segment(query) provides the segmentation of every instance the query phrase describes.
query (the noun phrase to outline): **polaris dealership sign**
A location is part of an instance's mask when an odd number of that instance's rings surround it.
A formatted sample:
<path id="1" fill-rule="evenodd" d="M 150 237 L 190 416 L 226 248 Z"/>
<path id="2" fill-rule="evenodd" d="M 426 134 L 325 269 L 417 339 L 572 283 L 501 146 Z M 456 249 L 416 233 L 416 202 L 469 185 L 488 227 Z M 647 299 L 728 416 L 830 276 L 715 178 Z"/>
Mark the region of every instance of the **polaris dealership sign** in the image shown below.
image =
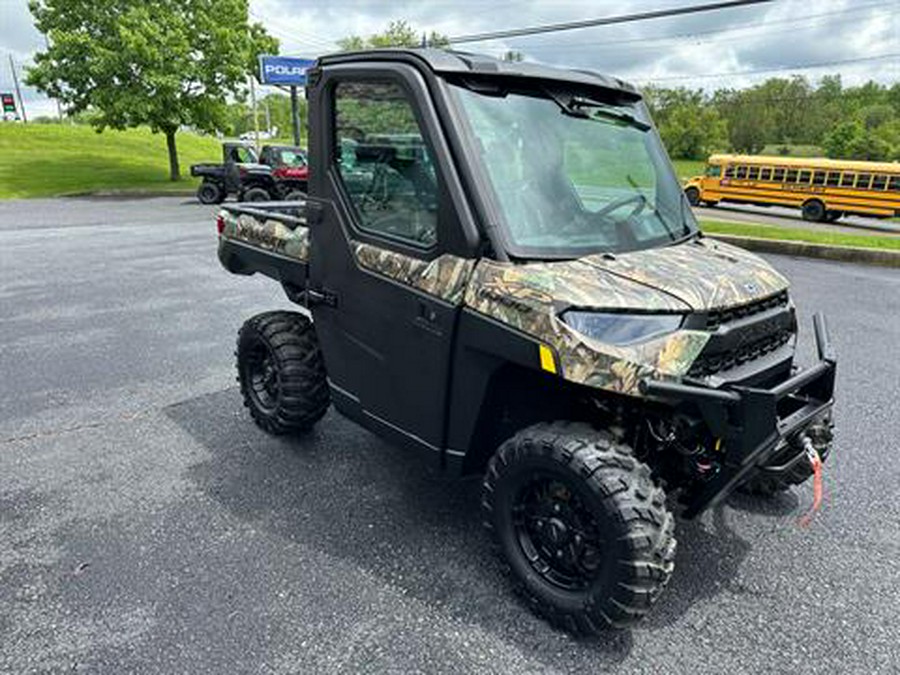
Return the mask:
<path id="1" fill-rule="evenodd" d="M 259 59 L 260 63 L 260 81 L 264 84 L 279 85 L 306 86 L 306 70 L 315 65 L 315 60 L 292 57 L 261 55 Z"/>

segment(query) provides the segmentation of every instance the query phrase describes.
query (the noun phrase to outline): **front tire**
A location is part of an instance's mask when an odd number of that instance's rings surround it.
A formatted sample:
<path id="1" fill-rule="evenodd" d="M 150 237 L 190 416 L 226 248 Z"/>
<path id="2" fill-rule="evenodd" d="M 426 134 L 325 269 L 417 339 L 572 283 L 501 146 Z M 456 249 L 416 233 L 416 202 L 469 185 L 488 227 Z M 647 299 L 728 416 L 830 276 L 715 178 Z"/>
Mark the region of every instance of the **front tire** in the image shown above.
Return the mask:
<path id="1" fill-rule="evenodd" d="M 325 414 L 330 403 L 330 395 L 324 363 L 312 322 L 302 314 L 282 311 L 259 314 L 245 322 L 239 332 L 236 351 L 238 378 L 244 403 L 256 424 L 269 433 L 278 434 L 308 430 Z"/>
<path id="2" fill-rule="evenodd" d="M 700 191 L 695 187 L 689 187 L 685 189 L 685 195 L 688 201 L 691 206 L 698 206 L 700 203 Z"/>
<path id="3" fill-rule="evenodd" d="M 577 634 L 594 634 L 606 626 L 627 627 L 646 615 L 672 575 L 675 554 L 674 519 L 666 507 L 664 491 L 654 483 L 649 467 L 635 458 L 629 446 L 615 441 L 609 433 L 595 431 L 586 424 L 558 422 L 528 427 L 502 444 L 490 462 L 483 482 L 482 505 L 486 525 L 507 564 L 516 589 L 525 597 L 532 609 L 556 625 Z"/>

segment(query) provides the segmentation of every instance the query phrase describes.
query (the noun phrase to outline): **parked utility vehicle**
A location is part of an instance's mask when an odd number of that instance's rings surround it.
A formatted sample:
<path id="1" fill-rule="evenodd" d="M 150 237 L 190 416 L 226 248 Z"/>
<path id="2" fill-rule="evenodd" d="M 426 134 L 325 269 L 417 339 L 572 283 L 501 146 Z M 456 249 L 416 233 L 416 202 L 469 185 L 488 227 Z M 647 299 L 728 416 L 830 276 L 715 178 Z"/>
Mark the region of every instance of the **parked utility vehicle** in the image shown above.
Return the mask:
<path id="1" fill-rule="evenodd" d="M 332 404 L 346 417 L 403 447 L 430 455 L 445 470 L 483 475 L 483 516 L 516 585 L 539 613 L 577 633 L 630 624 L 646 614 L 670 578 L 675 558 L 674 509 L 693 518 L 739 486 L 768 493 L 804 481 L 829 450 L 835 365 L 821 316 L 814 321 L 818 361 L 803 371 L 794 364 L 797 324 L 787 280 L 759 257 L 701 235 L 637 89 L 615 78 L 440 51 L 386 50 L 323 57 L 309 73 L 311 191 L 305 202 L 225 207 L 218 217 L 220 261 L 231 273 L 261 273 L 279 281 L 300 312 L 273 311 L 250 318 L 238 332 L 237 365 L 243 399 L 257 425 L 275 434 L 310 429 Z"/>
<path id="2" fill-rule="evenodd" d="M 304 150 L 294 146 L 264 145 L 258 157 L 254 147 L 242 143 L 226 142 L 222 144 L 223 160 L 222 164 L 208 163 L 191 165 L 191 176 L 204 178 L 197 190 L 198 201 L 205 204 L 220 204 L 231 194 L 236 195 L 238 201 L 268 201 L 274 199 L 300 199 L 305 195 L 309 173 Z"/>

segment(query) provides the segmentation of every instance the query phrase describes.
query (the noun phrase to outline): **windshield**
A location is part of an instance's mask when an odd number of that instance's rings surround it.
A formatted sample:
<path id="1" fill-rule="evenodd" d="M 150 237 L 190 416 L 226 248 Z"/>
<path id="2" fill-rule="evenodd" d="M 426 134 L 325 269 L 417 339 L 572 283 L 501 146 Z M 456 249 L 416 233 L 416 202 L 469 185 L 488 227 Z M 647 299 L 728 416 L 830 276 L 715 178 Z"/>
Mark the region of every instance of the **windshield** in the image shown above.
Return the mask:
<path id="1" fill-rule="evenodd" d="M 572 94 L 543 90 L 480 93 L 462 86 L 454 87 L 468 122 L 488 180 L 492 200 L 496 206 L 511 254 L 523 257 L 574 257 L 602 251 L 617 252 L 641 249 L 681 240 L 696 232 L 696 224 L 655 131 L 651 128 L 644 104 L 612 103 Z"/>

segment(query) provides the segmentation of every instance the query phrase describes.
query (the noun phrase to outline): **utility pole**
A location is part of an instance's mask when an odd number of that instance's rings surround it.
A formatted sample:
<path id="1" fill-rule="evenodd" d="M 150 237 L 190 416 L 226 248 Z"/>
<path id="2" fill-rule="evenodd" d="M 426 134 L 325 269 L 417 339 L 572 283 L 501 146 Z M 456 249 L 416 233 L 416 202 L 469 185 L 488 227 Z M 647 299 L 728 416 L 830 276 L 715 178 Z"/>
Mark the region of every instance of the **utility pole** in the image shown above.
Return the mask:
<path id="1" fill-rule="evenodd" d="M 254 127 L 254 139 L 256 152 L 258 153 L 260 148 L 259 137 L 259 122 L 257 106 L 255 83 L 255 77 L 250 74 L 250 83 L 251 99 Z"/>
<path id="2" fill-rule="evenodd" d="M 294 146 L 300 146 L 300 130 L 299 107 L 297 93 L 297 87 L 293 84 L 290 88 L 290 93 L 292 116 L 292 126 L 294 142 Z"/>
<path id="3" fill-rule="evenodd" d="M 13 80 L 21 111 L 23 123 L 27 123 L 27 117 L 25 109 L 24 100 L 23 100 L 12 54 L 9 54 L 9 62 Z"/>

